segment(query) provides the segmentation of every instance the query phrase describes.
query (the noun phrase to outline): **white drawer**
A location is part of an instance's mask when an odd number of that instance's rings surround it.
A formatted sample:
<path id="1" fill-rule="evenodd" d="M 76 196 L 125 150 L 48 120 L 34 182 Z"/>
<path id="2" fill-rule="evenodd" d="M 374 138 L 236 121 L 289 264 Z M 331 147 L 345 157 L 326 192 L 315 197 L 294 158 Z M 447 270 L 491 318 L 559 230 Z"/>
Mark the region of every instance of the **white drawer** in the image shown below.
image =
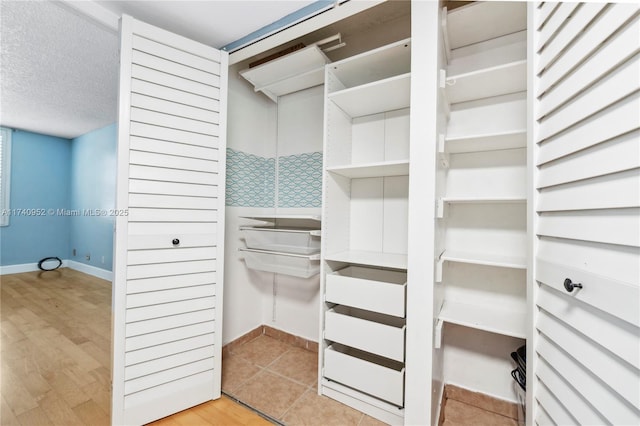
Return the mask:
<path id="1" fill-rule="evenodd" d="M 328 302 L 341 304 L 400 317 L 405 317 L 405 301 L 407 273 L 369 268 L 350 266 L 326 276 L 326 284 L 325 295 Z"/>
<path id="2" fill-rule="evenodd" d="M 377 357 L 352 348 L 347 348 L 335 343 L 324 351 L 324 377 L 389 402 L 398 406 L 403 406 L 404 386 L 404 367 L 402 363 Z"/>
<path id="3" fill-rule="evenodd" d="M 325 339 L 359 349 L 402 362 L 404 361 L 405 326 L 404 319 L 384 315 L 345 306 L 337 306 L 325 313 Z"/>

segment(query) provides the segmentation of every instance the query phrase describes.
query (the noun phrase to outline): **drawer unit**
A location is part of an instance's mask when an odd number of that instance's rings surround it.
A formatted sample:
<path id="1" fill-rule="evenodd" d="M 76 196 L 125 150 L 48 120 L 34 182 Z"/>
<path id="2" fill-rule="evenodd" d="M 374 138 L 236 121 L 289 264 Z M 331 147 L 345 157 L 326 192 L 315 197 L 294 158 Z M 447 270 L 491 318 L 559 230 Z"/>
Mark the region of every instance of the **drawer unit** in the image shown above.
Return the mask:
<path id="1" fill-rule="evenodd" d="M 305 278 L 309 278 L 319 273 L 320 267 L 319 263 L 320 259 L 320 254 L 304 255 L 250 249 L 244 248 L 240 248 L 247 266 L 252 269 L 268 272 L 272 272 Z"/>
<path id="2" fill-rule="evenodd" d="M 334 381 L 361 391 L 375 397 L 399 406 L 403 406 L 404 394 L 404 367 L 402 363 L 375 356 L 352 348 L 348 348 L 338 344 L 334 344 L 324 350 L 324 377 Z"/>
<path id="3" fill-rule="evenodd" d="M 290 228 L 284 229 L 269 227 L 241 227 L 247 248 L 253 249 L 284 252 L 287 253 L 308 255 L 320 252 L 320 230 Z"/>
<path id="4" fill-rule="evenodd" d="M 345 306 L 337 306 L 326 312 L 325 321 L 325 339 L 352 347 L 401 362 L 404 362 L 405 323 L 404 319 L 389 316 Z"/>
<path id="5" fill-rule="evenodd" d="M 401 272 L 354 266 L 349 266 L 326 276 L 326 287 L 325 291 L 326 301 L 368 310 L 398 317 L 405 317 L 405 301 L 407 276 L 406 272 Z"/>

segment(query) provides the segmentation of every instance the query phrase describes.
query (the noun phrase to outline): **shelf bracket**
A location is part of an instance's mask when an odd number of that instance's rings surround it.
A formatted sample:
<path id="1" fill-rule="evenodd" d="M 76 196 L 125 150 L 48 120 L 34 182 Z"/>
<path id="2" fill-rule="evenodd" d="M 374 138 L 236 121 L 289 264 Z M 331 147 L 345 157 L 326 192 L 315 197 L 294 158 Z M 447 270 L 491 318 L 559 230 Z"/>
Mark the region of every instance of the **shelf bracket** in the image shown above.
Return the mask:
<path id="1" fill-rule="evenodd" d="M 440 219 L 444 217 L 444 205 L 445 203 L 443 199 L 441 198 L 440 197 L 437 201 L 436 210 L 436 217 Z"/>
<path id="2" fill-rule="evenodd" d="M 438 137 L 438 152 L 441 166 L 445 168 L 448 168 L 450 163 L 450 157 L 448 153 L 446 153 L 446 138 L 444 134 L 439 134 Z"/>
<path id="3" fill-rule="evenodd" d="M 442 89 L 446 89 L 446 84 L 447 86 L 446 79 L 446 70 L 442 69 L 440 69 L 439 76 L 439 87 Z"/>
<path id="4" fill-rule="evenodd" d="M 444 259 L 440 258 L 439 258 L 436 263 L 435 274 L 435 280 L 438 284 L 442 282 L 443 273 L 443 269 Z"/>
<path id="5" fill-rule="evenodd" d="M 443 325 L 444 321 L 440 319 L 437 319 L 435 326 L 434 335 L 434 348 L 436 349 L 440 349 L 442 344 L 442 335 Z"/>

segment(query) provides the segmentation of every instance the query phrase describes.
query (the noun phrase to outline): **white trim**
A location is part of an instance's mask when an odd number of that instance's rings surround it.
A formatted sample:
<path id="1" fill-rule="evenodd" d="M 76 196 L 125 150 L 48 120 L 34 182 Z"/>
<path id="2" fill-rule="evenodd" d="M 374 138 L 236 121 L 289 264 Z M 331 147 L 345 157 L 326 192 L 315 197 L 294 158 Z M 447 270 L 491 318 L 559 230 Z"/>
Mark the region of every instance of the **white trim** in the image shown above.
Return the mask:
<path id="1" fill-rule="evenodd" d="M 4 266 L 0 266 L 0 275 L 7 275 L 20 273 L 42 271 L 38 267 L 38 262 L 34 263 L 30 263 L 11 265 Z M 62 264 L 59 268 L 69 267 L 69 260 L 62 260 Z"/>
<path id="2" fill-rule="evenodd" d="M 62 264 L 59 268 L 68 268 L 94 276 L 111 282 L 113 273 L 110 271 L 81 263 L 73 260 L 62 260 Z M 4 266 L 0 266 L 0 275 L 5 275 L 29 272 L 34 272 L 41 271 L 38 267 L 38 263 L 27 263 L 25 264 L 10 265 Z"/>
<path id="3" fill-rule="evenodd" d="M 91 275 L 108 281 L 112 281 L 113 276 L 113 272 L 108 270 L 89 265 L 79 262 L 71 260 L 63 260 L 63 266 L 67 266 L 71 269 Z"/>

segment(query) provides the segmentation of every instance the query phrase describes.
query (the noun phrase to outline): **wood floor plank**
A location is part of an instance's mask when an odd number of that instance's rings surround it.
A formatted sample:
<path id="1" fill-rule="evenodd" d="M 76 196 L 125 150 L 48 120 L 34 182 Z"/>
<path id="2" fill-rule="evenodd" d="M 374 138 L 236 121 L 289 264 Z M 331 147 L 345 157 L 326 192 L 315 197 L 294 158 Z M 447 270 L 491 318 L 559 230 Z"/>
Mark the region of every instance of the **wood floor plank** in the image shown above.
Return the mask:
<path id="1" fill-rule="evenodd" d="M 51 424 L 51 421 L 42 408 L 39 406 L 22 414 L 18 416 L 19 425 L 24 426 L 47 425 Z"/>
<path id="2" fill-rule="evenodd" d="M 77 417 L 87 426 L 110 426 L 110 418 L 108 414 L 104 412 L 100 406 L 94 400 L 89 400 L 73 408 L 73 410 Z"/>

